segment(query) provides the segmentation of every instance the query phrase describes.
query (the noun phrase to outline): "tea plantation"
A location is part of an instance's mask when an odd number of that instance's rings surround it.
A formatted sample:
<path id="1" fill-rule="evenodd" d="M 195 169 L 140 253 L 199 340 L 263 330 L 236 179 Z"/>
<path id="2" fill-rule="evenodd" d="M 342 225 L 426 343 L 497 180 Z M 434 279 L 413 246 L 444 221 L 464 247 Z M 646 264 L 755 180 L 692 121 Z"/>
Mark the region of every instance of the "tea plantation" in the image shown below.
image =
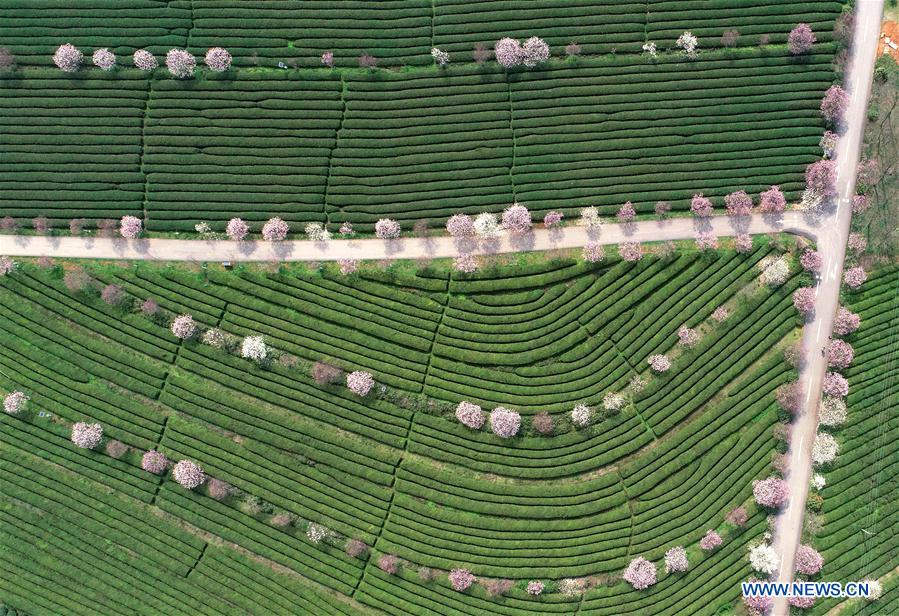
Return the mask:
<path id="1" fill-rule="evenodd" d="M 714 11 L 703 2 L 530 2 L 526 13 L 498 2 L 324 2 L 174 1 L 57 2 L 41 0 L 0 8 L 0 43 L 14 54 L 20 68 L 0 72 L 0 215 L 26 220 L 43 214 L 58 228 L 81 216 L 91 223 L 127 215 L 140 216 L 149 231 L 189 231 L 203 221 L 219 232 L 236 215 L 254 224 L 279 215 L 299 229 L 304 222 L 351 223 L 368 232 L 380 217 L 396 218 L 407 228 L 423 218 L 438 223 L 455 212 L 497 211 L 518 200 L 539 216 L 555 208 L 571 217 L 583 206 L 597 205 L 607 215 L 628 199 L 645 214 L 661 199 L 684 211 L 697 191 L 718 200 L 738 188 L 754 194 L 777 183 L 792 200 L 802 191 L 805 166 L 821 157 L 819 101 L 834 79 L 833 60 L 842 43 L 834 40 L 833 25 L 842 8 L 841 2 L 718 2 Z M 163 58 L 168 47 L 187 47 L 193 52 L 215 45 L 227 46 L 236 60 L 224 74 L 199 71 L 195 79 L 173 80 L 163 65 L 148 75 L 132 67 L 131 52 L 144 46 Z M 535 34 L 547 39 L 553 57 L 535 69 L 505 71 L 493 60 L 479 66 L 470 55 L 475 43 Z M 70 74 L 51 66 L 52 50 L 65 41 L 89 50 L 103 45 L 118 53 L 118 67 L 108 73 L 90 65 Z M 801 20 L 813 26 L 818 41 L 807 55 L 792 56 L 784 43 L 791 28 Z M 699 37 L 700 54 L 688 61 L 674 43 L 687 27 Z M 364 51 L 382 60 L 380 69 L 350 68 Z M 452 56 L 448 66 L 432 66 L 431 47 L 443 47 Z M 722 32 L 737 29 L 742 35 L 722 49 Z M 577 40 L 581 56 L 565 59 L 564 47 Z M 646 40 L 658 43 L 658 58 L 640 51 Z M 333 50 L 336 67 L 322 66 L 320 56 Z M 71 20 L 62 34 L 54 25 Z"/>
<path id="2" fill-rule="evenodd" d="M 0 391 L 22 390 L 31 398 L 27 412 L 0 420 L 4 601 L 33 614 L 403 613 L 428 614 L 711 614 L 737 601 L 738 583 L 750 575 L 745 548 L 768 526 L 751 499 L 751 480 L 769 474 L 778 417 L 773 391 L 793 376 L 777 347 L 798 328 L 790 297 L 802 277 L 794 276 L 775 291 L 759 285 L 757 263 L 775 250 L 766 242 L 751 253 L 683 254 L 628 263 L 614 259 L 595 265 L 563 259 L 498 266 L 470 276 L 438 267 L 411 271 L 368 269 L 348 279 L 331 270 L 192 269 L 143 265 L 88 268 L 91 280 L 72 292 L 72 270 L 25 265 L 0 280 Z M 167 327 L 173 315 L 190 313 L 201 328 L 219 328 L 228 336 L 263 335 L 273 361 L 260 365 L 196 339 L 180 342 Z M 515 409 L 524 417 L 519 436 L 507 439 L 461 426 L 452 413 L 460 400 Z M 659 572 L 659 583 L 639 593 L 619 579 L 624 566 L 638 554 L 657 562 L 672 545 L 686 546 L 691 566 L 685 574 Z M 141 455 L 149 449 L 197 462 L 211 479 L 195 491 L 141 469 Z M 318 383 L 309 373 L 316 361 L 375 375 L 375 389 L 362 399 L 339 383 Z M 81 450 L 69 441 L 70 424 L 80 421 L 101 423 L 105 445 Z M 464 593 L 452 589 L 446 573 L 468 568 L 479 581 Z M 569 411 L 579 402 L 598 409 L 591 426 L 573 427 Z M 668 353 L 673 366 L 664 374 L 651 374 L 645 358 L 655 353 Z M 697 543 L 712 528 L 725 539 L 718 550 L 701 551 Z M 701 338 L 692 348 L 677 344 L 680 325 L 696 328 Z M 746 504 L 750 518 L 742 528 L 724 521 L 729 510 Z M 107 284 L 121 289 L 113 307 L 96 295 Z M 555 424 L 548 434 L 537 430 L 540 412 L 548 412 Z M 136 307 L 151 297 L 160 308 L 149 318 Z M 623 404 L 603 409 L 607 392 L 622 392 Z M 540 597 L 524 591 L 536 579 L 546 584 Z M 730 312 L 723 323 L 709 317 L 721 305 Z"/>

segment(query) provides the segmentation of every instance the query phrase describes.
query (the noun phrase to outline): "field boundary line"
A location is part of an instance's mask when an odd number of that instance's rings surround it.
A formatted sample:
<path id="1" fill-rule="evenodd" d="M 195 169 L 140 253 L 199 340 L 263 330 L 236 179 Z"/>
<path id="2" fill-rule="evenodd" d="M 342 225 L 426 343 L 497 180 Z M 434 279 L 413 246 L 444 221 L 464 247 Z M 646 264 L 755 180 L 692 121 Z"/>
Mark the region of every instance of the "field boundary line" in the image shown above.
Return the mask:
<path id="1" fill-rule="evenodd" d="M 329 150 L 326 171 L 325 186 L 322 205 L 325 218 L 325 226 L 330 225 L 330 215 L 328 209 L 328 197 L 331 184 L 331 171 L 333 163 L 334 152 L 338 149 L 340 135 L 346 114 L 347 108 L 346 95 L 348 87 L 345 79 L 341 75 L 340 80 L 341 87 L 340 94 L 341 113 L 335 133 L 333 147 Z"/>

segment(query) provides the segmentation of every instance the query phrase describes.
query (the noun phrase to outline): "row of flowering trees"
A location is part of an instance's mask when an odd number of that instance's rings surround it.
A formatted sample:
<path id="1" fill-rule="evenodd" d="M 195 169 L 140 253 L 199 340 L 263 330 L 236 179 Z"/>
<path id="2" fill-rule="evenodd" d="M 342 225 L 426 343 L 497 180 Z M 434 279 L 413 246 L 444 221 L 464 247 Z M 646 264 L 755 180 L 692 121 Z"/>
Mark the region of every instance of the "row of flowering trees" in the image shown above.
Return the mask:
<path id="1" fill-rule="evenodd" d="M 192 77 L 197 66 L 197 61 L 194 55 L 184 49 L 171 49 L 166 53 L 165 64 L 171 75 L 177 78 L 187 78 Z M 57 48 L 53 56 L 53 62 L 61 70 L 68 73 L 74 73 L 80 69 L 84 60 L 84 53 L 73 45 L 66 43 Z M 220 73 L 228 70 L 232 62 L 232 56 L 226 49 L 215 47 L 206 51 L 203 61 L 209 70 Z M 117 67 L 117 56 L 106 47 L 94 51 L 91 58 L 93 64 L 104 71 L 111 71 Z M 142 71 L 150 72 L 156 69 L 159 64 L 155 56 L 149 51 L 142 49 L 134 52 L 132 59 L 133 65 Z"/>

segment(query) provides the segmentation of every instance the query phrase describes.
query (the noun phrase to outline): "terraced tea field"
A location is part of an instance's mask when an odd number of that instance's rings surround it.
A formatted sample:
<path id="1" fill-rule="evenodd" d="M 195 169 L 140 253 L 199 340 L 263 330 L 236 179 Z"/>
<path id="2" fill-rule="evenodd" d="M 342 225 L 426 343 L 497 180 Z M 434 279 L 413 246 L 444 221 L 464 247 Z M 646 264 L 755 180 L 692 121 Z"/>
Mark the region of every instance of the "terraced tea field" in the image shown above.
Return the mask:
<path id="1" fill-rule="evenodd" d="M 220 231 L 234 215 L 255 223 L 280 215 L 299 231 L 305 222 L 352 223 L 367 232 L 380 217 L 397 218 L 407 229 L 422 218 L 437 223 L 457 212 L 498 211 L 517 199 L 539 216 L 556 208 L 571 217 L 583 206 L 595 205 L 608 215 L 629 199 L 641 213 L 650 213 L 658 200 L 672 201 L 675 210 L 687 210 L 690 196 L 700 191 L 716 200 L 739 188 L 755 194 L 777 183 L 792 200 L 802 191 L 804 166 L 820 158 L 820 99 L 833 80 L 833 25 L 843 5 L 838 2 L 803 3 L 720 2 L 714 11 L 701 2 L 533 2 L 526 13 L 496 2 L 224 2 L 104 2 L 25 2 L 0 10 L 0 45 L 8 46 L 22 68 L 0 74 L 0 214 L 25 222 L 43 214 L 58 228 L 81 216 L 91 224 L 128 214 L 140 216 L 149 231 L 190 231 L 201 221 Z M 201 50 L 213 45 L 226 45 L 235 56 L 235 69 L 190 80 L 171 80 L 163 66 L 150 77 L 131 67 L 130 53 L 144 46 L 161 57 L 171 45 Z M 536 70 L 504 72 L 495 61 L 479 67 L 469 53 L 478 40 L 490 45 L 503 34 L 544 36 L 554 57 Z M 102 44 L 119 53 L 119 68 L 109 74 L 91 66 L 70 74 L 48 67 L 54 48 L 62 42 L 54 24 L 73 18 L 65 39 L 88 50 Z M 819 39 L 812 52 L 797 60 L 782 43 L 799 20 L 811 23 Z M 699 36 L 701 52 L 694 62 L 668 49 L 686 27 Z M 349 68 L 363 50 L 405 69 L 367 71 Z M 431 67 L 431 46 L 448 49 L 453 60 L 444 68 Z M 721 49 L 721 33 L 736 27 L 744 34 L 732 49 Z M 563 47 L 574 38 L 582 44 L 582 57 L 565 61 Z M 646 40 L 657 41 L 661 53 L 656 60 L 640 50 Z M 332 48 L 338 67 L 322 67 L 320 53 Z M 296 69 L 275 69 L 276 59 L 296 59 Z M 769 45 L 758 46 L 761 35 L 770 35 Z M 252 67 L 251 54 L 258 54 L 261 67 Z"/>
<path id="2" fill-rule="evenodd" d="M 899 425 L 895 412 L 897 405 L 897 336 L 899 332 L 899 270 L 894 266 L 882 268 L 866 282 L 862 292 L 852 298 L 849 307 L 861 316 L 861 326 L 850 338 L 857 358 L 845 375 L 852 386 L 846 402 L 849 410 L 847 422 L 837 434 L 841 447 L 840 456 L 826 474 L 828 483 L 823 492 L 823 527 L 815 541 L 826 561 L 821 577 L 827 580 L 877 579 L 895 569 L 899 543 L 897 532 L 896 472 Z M 885 606 L 878 602 L 865 609 L 846 609 L 845 614 L 887 614 L 895 604 L 896 591 L 894 586 L 884 597 Z M 813 613 L 824 613 L 834 605 L 834 601 L 821 601 Z"/>
<path id="3" fill-rule="evenodd" d="M 799 275 L 777 290 L 758 287 L 756 263 L 773 250 L 767 242 L 750 255 L 689 253 L 628 264 L 614 259 L 597 266 L 565 260 L 501 267 L 470 277 L 432 268 L 413 274 L 370 270 L 350 280 L 330 271 L 191 270 L 140 265 L 90 268 L 96 285 L 117 284 L 132 302 L 153 298 L 167 316 L 188 312 L 204 328 L 217 327 L 234 336 L 262 334 L 278 359 L 264 367 L 197 341 L 178 342 L 165 324 L 128 309 L 110 307 L 92 293 L 67 291 L 60 270 L 24 266 L 0 282 L 0 390 L 26 390 L 32 405 L 24 416 L 2 415 L 0 446 L 3 482 L 4 588 L 10 604 L 33 613 L 150 613 L 231 613 L 258 604 L 268 613 L 329 613 L 530 614 L 713 613 L 736 601 L 737 583 L 749 574 L 745 545 L 765 531 L 765 515 L 751 504 L 751 479 L 768 474 L 778 417 L 772 392 L 792 376 L 776 346 L 798 327 L 789 299 Z M 208 475 L 237 488 L 237 495 L 213 498 L 206 486 L 193 491 L 140 469 L 141 453 L 150 448 L 198 462 Z M 509 440 L 463 427 L 453 417 L 453 407 L 463 398 L 491 409 L 502 404 L 522 412 L 522 434 Z M 685 574 L 664 574 L 651 590 L 636 592 L 617 578 L 630 559 L 641 554 L 657 563 L 674 544 L 687 547 L 692 569 Z M 372 372 L 378 385 L 362 399 L 340 385 L 319 385 L 308 372 L 317 360 Z M 131 448 L 121 457 L 76 448 L 67 440 L 70 423 L 83 420 L 101 422 L 105 436 Z M 575 430 L 567 413 L 580 401 L 601 409 L 593 426 Z M 462 593 L 452 590 L 445 573 L 464 566 L 483 582 Z M 718 529 L 726 540 L 719 550 L 703 553 L 696 544 L 709 528 Z M 668 352 L 674 365 L 666 374 L 650 375 L 645 357 Z M 691 349 L 677 345 L 676 329 L 683 324 L 698 328 L 702 339 Z M 744 529 L 724 522 L 726 512 L 747 503 L 751 517 Z M 582 595 L 554 591 L 567 578 L 585 579 L 590 589 Z M 556 427 L 549 436 L 536 432 L 535 418 L 542 410 L 552 415 Z M 602 398 L 609 391 L 625 392 L 625 406 L 603 412 Z M 372 546 L 369 553 L 350 558 L 342 548 L 349 537 Z M 331 534 L 318 544 L 306 537 L 309 523 L 324 525 Z M 396 555 L 402 564 L 394 575 L 377 566 L 384 555 Z M 547 591 L 536 600 L 523 590 L 530 580 L 544 580 Z M 488 594 L 490 579 L 511 580 L 501 597 Z M 709 317 L 722 304 L 731 313 L 722 324 Z M 54 579 L 51 591 L 34 594 L 43 579 Z M 48 545 L 38 556 L 27 548 L 35 540 Z M 628 385 L 636 374 L 648 380 L 644 388 Z"/>

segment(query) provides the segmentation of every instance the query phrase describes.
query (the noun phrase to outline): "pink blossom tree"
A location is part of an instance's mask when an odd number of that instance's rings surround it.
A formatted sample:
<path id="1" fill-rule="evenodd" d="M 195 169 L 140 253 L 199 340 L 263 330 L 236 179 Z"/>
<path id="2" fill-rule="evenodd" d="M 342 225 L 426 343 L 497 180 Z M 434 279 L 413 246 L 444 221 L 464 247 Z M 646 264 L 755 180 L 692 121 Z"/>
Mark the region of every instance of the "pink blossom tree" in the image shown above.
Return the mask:
<path id="1" fill-rule="evenodd" d="M 399 569 L 400 562 L 397 556 L 390 554 L 382 554 L 378 559 L 377 564 L 378 568 L 391 575 L 395 575 Z"/>
<path id="2" fill-rule="evenodd" d="M 667 372 L 671 366 L 671 362 L 667 356 L 661 354 L 657 354 L 649 357 L 647 361 L 653 371 L 660 373 Z"/>
<path id="3" fill-rule="evenodd" d="M 200 466 L 194 462 L 189 460 L 180 460 L 174 467 L 172 471 L 172 476 L 176 482 L 186 489 L 192 490 L 202 485 L 206 480 L 206 476 Z"/>
<path id="4" fill-rule="evenodd" d="M 379 219 L 375 225 L 375 231 L 378 238 L 386 240 L 399 238 L 401 231 L 401 227 L 399 223 L 392 219 Z"/>
<path id="5" fill-rule="evenodd" d="M 660 201 L 655 204 L 654 210 L 656 217 L 660 220 L 664 220 L 669 215 L 671 208 L 671 204 L 666 201 Z"/>
<path id="6" fill-rule="evenodd" d="M 459 272 L 470 274 L 475 272 L 478 270 L 479 264 L 476 257 L 468 253 L 463 253 L 453 259 L 453 269 Z"/>
<path id="7" fill-rule="evenodd" d="M 462 592 L 468 589 L 474 582 L 476 578 L 468 569 L 452 569 L 449 575 L 449 580 L 454 590 Z"/>
<path id="8" fill-rule="evenodd" d="M 839 339 L 832 339 L 828 345 L 826 353 L 829 367 L 840 369 L 845 369 L 851 364 L 854 358 L 854 350 L 851 344 Z"/>
<path id="9" fill-rule="evenodd" d="M 502 227 L 513 234 L 523 234 L 529 232 L 532 226 L 532 219 L 529 211 L 525 206 L 515 203 L 503 211 L 502 218 Z"/>
<path id="10" fill-rule="evenodd" d="M 324 51 L 321 56 L 321 64 L 330 68 L 333 68 L 334 64 L 334 57 L 333 52 L 329 51 Z"/>
<path id="11" fill-rule="evenodd" d="M 748 515 L 745 507 L 740 506 L 730 511 L 726 517 L 726 521 L 737 527 L 744 527 L 748 520 Z"/>
<path id="12" fill-rule="evenodd" d="M 696 246 L 699 251 L 714 250 L 718 248 L 718 238 L 712 233 L 707 231 L 703 231 L 696 234 L 695 240 Z"/>
<path id="13" fill-rule="evenodd" d="M 343 275 L 348 275 L 356 273 L 358 270 L 360 263 L 359 259 L 348 258 L 338 259 L 338 266 L 339 272 Z"/>
<path id="14" fill-rule="evenodd" d="M 855 266 L 844 271 L 843 278 L 844 283 L 849 287 L 854 290 L 858 289 L 867 279 L 867 274 L 862 266 Z"/>
<path id="15" fill-rule="evenodd" d="M 471 429 L 478 430 L 484 425 L 485 419 L 485 414 L 480 406 L 466 401 L 461 401 L 457 406 L 455 412 L 455 416 L 460 423 Z"/>
<path id="16" fill-rule="evenodd" d="M 620 207 L 617 213 L 617 218 L 620 223 L 630 223 L 636 221 L 636 212 L 633 206 L 630 201 L 628 201 Z"/>
<path id="17" fill-rule="evenodd" d="M 772 185 L 769 190 L 765 191 L 760 194 L 760 201 L 759 210 L 763 213 L 781 213 L 785 210 L 786 202 L 785 197 L 778 185 Z"/>
<path id="18" fill-rule="evenodd" d="M 359 56 L 358 60 L 358 64 L 360 68 L 372 69 L 376 68 L 378 63 L 377 58 L 367 53 L 364 53 Z"/>
<path id="19" fill-rule="evenodd" d="M 824 158 L 831 159 L 833 156 L 838 140 L 838 134 L 828 130 L 822 136 L 819 142 L 819 146 L 821 147 Z"/>
<path id="20" fill-rule="evenodd" d="M 534 596 L 538 596 L 542 594 L 545 588 L 545 586 L 543 582 L 536 580 L 532 580 L 527 584 L 526 591 L 528 595 Z"/>
<path id="21" fill-rule="evenodd" d="M 92 63 L 103 71 L 109 71 L 116 67 L 116 55 L 108 49 L 104 48 L 95 51 L 92 56 Z"/>
<path id="22" fill-rule="evenodd" d="M 801 609 L 806 609 L 814 606 L 816 599 L 814 596 L 789 596 L 788 601 L 789 605 Z"/>
<path id="23" fill-rule="evenodd" d="M 637 242 L 625 242 L 620 244 L 618 249 L 620 257 L 624 260 L 630 262 L 638 261 L 643 257 L 643 252 L 641 244 Z"/>
<path id="24" fill-rule="evenodd" d="M 656 568 L 654 564 L 641 556 L 631 560 L 623 575 L 624 580 L 631 584 L 634 589 L 641 590 L 650 587 L 656 583 Z"/>
<path id="25" fill-rule="evenodd" d="M 179 339 L 184 340 L 192 338 L 197 332 L 197 326 L 192 316 L 188 314 L 183 314 L 174 319 L 171 325 L 171 331 Z"/>
<path id="26" fill-rule="evenodd" d="M 824 560 L 821 554 L 811 546 L 803 544 L 797 548 L 795 559 L 795 569 L 797 573 L 808 575 L 815 575 L 820 571 L 824 564 Z"/>
<path id="27" fill-rule="evenodd" d="M 140 70 L 147 72 L 152 71 L 158 67 L 158 62 L 152 53 L 143 49 L 135 51 L 132 58 L 134 66 Z"/>
<path id="28" fill-rule="evenodd" d="M 283 241 L 287 236 L 289 229 L 289 224 L 279 217 L 275 217 L 270 219 L 263 225 L 262 232 L 263 239 L 267 241 L 276 242 Z"/>
<path id="29" fill-rule="evenodd" d="M 123 216 L 120 223 L 120 235 L 126 239 L 135 239 L 140 236 L 142 229 L 142 223 L 141 219 L 134 216 Z"/>
<path id="30" fill-rule="evenodd" d="M 716 531 L 709 529 L 699 543 L 700 548 L 705 551 L 711 551 L 722 545 L 723 541 L 720 535 Z"/>
<path id="31" fill-rule="evenodd" d="M 800 412 L 802 404 L 802 389 L 800 383 L 796 382 L 792 382 L 779 386 L 776 392 L 776 398 L 777 402 L 781 408 L 788 412 L 795 414 Z"/>
<path id="32" fill-rule="evenodd" d="M 848 381 L 841 375 L 835 372 L 826 372 L 823 382 L 823 390 L 825 394 L 837 398 L 842 398 L 848 395 L 849 389 Z"/>
<path id="33" fill-rule="evenodd" d="M 804 316 L 810 315 L 814 311 L 815 296 L 815 292 L 813 288 L 809 287 L 801 287 L 794 292 L 792 297 L 794 306 L 799 313 Z"/>
<path id="34" fill-rule="evenodd" d="M 751 235 L 743 233 L 735 236 L 734 245 L 736 252 L 741 253 L 750 253 L 753 249 L 753 239 Z"/>
<path id="35" fill-rule="evenodd" d="M 857 233 L 850 233 L 848 239 L 848 247 L 857 254 L 863 253 L 867 247 L 867 240 L 864 235 Z"/>
<path id="36" fill-rule="evenodd" d="M 159 312 L 159 306 L 157 302 L 151 298 L 147 298 L 140 306 L 140 310 L 143 315 L 147 317 L 152 317 L 156 316 Z"/>
<path id="37" fill-rule="evenodd" d="M 852 212 L 855 214 L 862 214 L 868 210 L 870 206 L 870 202 L 869 198 L 865 195 L 854 195 L 852 202 Z"/>
<path id="38" fill-rule="evenodd" d="M 727 308 L 723 306 L 720 306 L 714 310 L 711 316 L 714 320 L 720 323 L 727 319 L 729 315 L 729 312 Z"/>
<path id="39" fill-rule="evenodd" d="M 455 214 L 448 219 L 446 225 L 447 232 L 452 236 L 457 238 L 462 237 L 468 237 L 473 236 L 475 232 L 472 218 L 465 214 Z"/>
<path id="40" fill-rule="evenodd" d="M 603 247 L 595 241 L 588 241 L 584 247 L 582 255 L 583 259 L 588 262 L 595 263 L 603 260 L 605 255 Z"/>
<path id="41" fill-rule="evenodd" d="M 363 371 L 354 371 L 346 374 L 346 385 L 348 389 L 360 397 L 364 397 L 370 392 L 374 385 L 374 378 L 369 372 Z"/>
<path id="42" fill-rule="evenodd" d="M 187 78 L 192 76 L 196 67 L 196 59 L 192 54 L 185 50 L 179 49 L 170 49 L 166 55 L 166 65 L 171 75 L 177 78 Z"/>
<path id="43" fill-rule="evenodd" d="M 570 42 L 565 48 L 565 54 L 570 58 L 575 57 L 580 55 L 582 50 L 580 45 L 575 42 Z"/>
<path id="44" fill-rule="evenodd" d="M 508 37 L 505 37 L 496 42 L 494 49 L 494 54 L 498 63 L 506 69 L 519 65 L 524 59 L 524 52 L 519 41 Z"/>
<path id="45" fill-rule="evenodd" d="M 103 431 L 102 426 L 98 423 L 89 424 L 85 422 L 78 422 L 73 425 L 71 432 L 71 442 L 80 448 L 89 449 L 93 449 L 99 445 L 102 439 Z"/>
<path id="46" fill-rule="evenodd" d="M 112 284 L 108 284 L 101 290 L 101 299 L 107 304 L 111 306 L 117 306 L 122 303 L 125 297 L 125 293 L 118 285 Z"/>
<path id="47" fill-rule="evenodd" d="M 711 216 L 713 210 L 713 206 L 711 201 L 700 193 L 694 195 L 691 201 L 691 211 L 695 217 L 702 218 Z"/>
<path id="48" fill-rule="evenodd" d="M 4 410 L 7 414 L 13 415 L 17 415 L 26 409 L 28 402 L 30 399 L 26 394 L 20 391 L 15 391 L 6 395 L 3 402 Z"/>
<path id="49" fill-rule="evenodd" d="M 685 549 L 681 546 L 675 546 L 666 551 L 665 556 L 665 569 L 666 573 L 682 572 L 687 571 L 689 567 L 689 563 Z"/>
<path id="50" fill-rule="evenodd" d="M 491 57 L 493 53 L 491 50 L 487 49 L 483 43 L 477 43 L 474 47 L 472 54 L 473 59 L 479 66 L 483 66 Z"/>
<path id="51" fill-rule="evenodd" d="M 16 268 L 16 262 L 8 257 L 4 256 L 0 256 L 0 276 L 4 276 L 8 275 L 13 272 Z"/>
<path id="52" fill-rule="evenodd" d="M 166 456 L 160 452 L 155 450 L 148 450 L 142 457 L 141 465 L 142 469 L 148 472 L 159 475 L 164 474 L 168 466 L 169 462 Z"/>
<path id="53" fill-rule="evenodd" d="M 205 55 L 204 60 L 207 67 L 214 72 L 224 72 L 230 68 L 232 61 L 232 56 L 225 48 L 215 47 L 208 50 Z"/>
<path id="54" fill-rule="evenodd" d="M 827 198 L 832 197 L 836 195 L 836 184 L 837 170 L 835 161 L 827 160 L 821 160 L 807 166 L 805 176 L 806 186 L 808 190 Z"/>
<path id="55" fill-rule="evenodd" d="M 860 324 L 860 316 L 857 314 L 841 306 L 837 312 L 834 322 L 833 330 L 837 335 L 844 336 L 848 335 L 857 330 Z"/>
<path id="56" fill-rule="evenodd" d="M 820 272 L 823 265 L 823 259 L 819 252 L 811 249 L 806 249 L 800 257 L 800 265 L 807 271 L 815 273 Z"/>
<path id="57" fill-rule="evenodd" d="M 826 123 L 831 126 L 836 127 L 843 125 L 845 113 L 848 107 L 850 100 L 849 94 L 838 85 L 832 85 L 825 93 L 820 106 L 820 112 Z"/>
<path id="58" fill-rule="evenodd" d="M 789 488 L 786 481 L 777 477 L 772 476 L 764 480 L 757 480 L 753 482 L 753 495 L 757 504 L 764 507 L 775 508 L 780 508 L 789 498 Z"/>
<path id="59" fill-rule="evenodd" d="M 743 602 L 748 609 L 759 615 L 763 614 L 772 608 L 773 604 L 773 598 L 769 596 L 757 595 L 743 596 Z M 759 581 L 754 578 L 750 578 L 747 583 L 758 583 Z"/>
<path id="60" fill-rule="evenodd" d="M 83 53 L 71 44 L 66 43 L 57 48 L 53 56 L 53 62 L 61 71 L 72 73 L 77 71 L 80 67 L 83 57 Z"/>
<path id="61" fill-rule="evenodd" d="M 529 68 L 533 68 L 549 59 L 550 55 L 550 49 L 548 44 L 541 38 L 535 36 L 527 39 L 522 47 L 523 56 L 522 63 Z"/>
<path id="62" fill-rule="evenodd" d="M 236 217 L 229 220 L 226 227 L 226 234 L 231 240 L 238 241 L 243 241 L 247 236 L 249 232 L 249 225 L 239 217 Z"/>
<path id="63" fill-rule="evenodd" d="M 805 23 L 799 23 L 790 33 L 788 37 L 788 47 L 791 54 L 796 55 L 804 54 L 811 50 L 812 46 L 816 42 L 816 38 L 809 24 Z"/>
<path id="64" fill-rule="evenodd" d="M 552 210 L 544 216 L 543 223 L 545 228 L 555 228 L 560 226 L 563 218 L 564 217 L 563 213 L 556 210 Z"/>
<path id="65" fill-rule="evenodd" d="M 694 329 L 690 328 L 685 325 L 681 325 L 677 332 L 680 344 L 689 347 L 691 347 L 697 343 L 699 339 L 699 333 Z"/>
<path id="66" fill-rule="evenodd" d="M 521 417 L 516 411 L 503 407 L 498 407 L 490 412 L 489 419 L 492 432 L 502 438 L 510 438 L 514 436 L 518 433 L 521 423 Z"/>
<path id="67" fill-rule="evenodd" d="M 730 216 L 747 216 L 751 213 L 753 205 L 752 198 L 744 191 L 740 190 L 729 194 L 725 197 L 725 203 L 727 211 Z"/>

